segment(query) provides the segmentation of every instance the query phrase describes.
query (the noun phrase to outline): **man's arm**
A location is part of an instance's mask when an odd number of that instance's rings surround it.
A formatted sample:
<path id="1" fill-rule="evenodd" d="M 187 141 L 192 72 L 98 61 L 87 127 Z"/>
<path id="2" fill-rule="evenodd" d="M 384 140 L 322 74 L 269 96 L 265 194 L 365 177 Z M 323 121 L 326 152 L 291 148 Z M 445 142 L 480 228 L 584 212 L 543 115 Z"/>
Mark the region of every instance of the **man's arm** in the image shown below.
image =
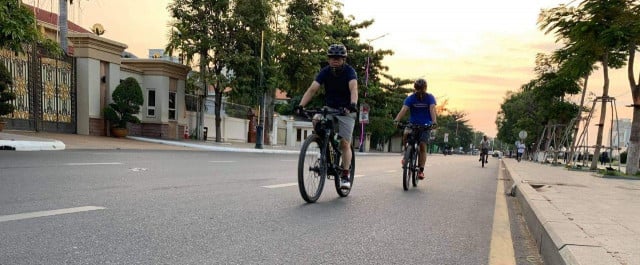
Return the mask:
<path id="1" fill-rule="evenodd" d="M 311 84 L 307 90 L 304 94 L 299 104 L 300 106 L 304 107 L 313 97 L 317 92 L 320 87 L 320 84 L 316 81 L 314 80 Z"/>
<path id="2" fill-rule="evenodd" d="M 357 104 L 358 100 L 358 89 L 357 80 L 355 79 L 351 79 L 353 80 L 349 81 L 349 86 L 351 102 L 349 103 L 353 103 Z"/>
<path id="3" fill-rule="evenodd" d="M 435 104 L 431 104 L 429 108 L 431 117 L 432 119 L 432 124 L 437 124 L 437 115 L 436 106 Z"/>

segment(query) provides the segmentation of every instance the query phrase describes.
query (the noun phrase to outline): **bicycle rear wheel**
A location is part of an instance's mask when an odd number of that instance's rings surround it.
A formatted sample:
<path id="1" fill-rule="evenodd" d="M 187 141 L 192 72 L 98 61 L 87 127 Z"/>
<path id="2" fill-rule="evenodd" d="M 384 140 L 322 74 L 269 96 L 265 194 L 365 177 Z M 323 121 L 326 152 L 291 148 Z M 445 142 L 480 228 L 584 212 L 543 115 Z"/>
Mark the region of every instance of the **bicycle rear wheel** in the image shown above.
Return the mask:
<path id="1" fill-rule="evenodd" d="M 415 160 L 414 156 L 415 156 L 414 148 L 412 145 L 408 145 L 405 151 L 404 161 L 403 168 L 403 188 L 406 192 L 409 188 L 411 179 L 414 171 L 413 169 L 413 165 Z"/>
<path id="2" fill-rule="evenodd" d="M 483 158 L 481 158 L 482 162 L 482 167 L 484 168 L 485 163 L 486 159 L 485 155 L 480 156 Z"/>
<path id="3" fill-rule="evenodd" d="M 355 153 L 353 149 L 353 147 L 351 147 L 352 158 L 351 159 L 351 165 L 350 169 L 349 180 L 351 184 L 351 188 L 349 189 L 344 189 L 340 188 L 340 177 L 338 176 L 335 177 L 335 184 L 336 190 L 338 194 L 340 197 L 344 197 L 348 196 L 351 190 L 354 186 L 355 166 Z M 336 163 L 341 163 L 340 161 L 336 161 Z M 339 175 L 343 172 L 339 172 L 339 174 L 337 175 Z"/>
<path id="4" fill-rule="evenodd" d="M 326 159 L 322 154 L 322 140 L 317 135 L 313 134 L 304 141 L 300 152 L 298 164 L 298 185 L 301 196 L 306 202 L 311 203 L 315 202 L 320 197 L 324 184 L 325 179 L 327 174 Z"/>
<path id="5" fill-rule="evenodd" d="M 417 187 L 417 185 L 419 181 L 417 174 L 419 170 L 418 164 L 419 154 L 419 146 L 418 149 L 414 149 L 414 153 L 412 157 L 411 165 L 412 171 L 411 178 L 413 186 L 413 187 Z"/>

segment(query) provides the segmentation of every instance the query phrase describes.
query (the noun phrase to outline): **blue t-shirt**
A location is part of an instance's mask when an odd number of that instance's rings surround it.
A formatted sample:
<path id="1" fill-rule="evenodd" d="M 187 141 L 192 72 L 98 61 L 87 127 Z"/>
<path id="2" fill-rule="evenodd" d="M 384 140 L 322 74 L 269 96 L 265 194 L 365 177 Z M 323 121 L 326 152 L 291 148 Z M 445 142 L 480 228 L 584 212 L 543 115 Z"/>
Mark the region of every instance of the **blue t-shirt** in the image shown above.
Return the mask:
<path id="1" fill-rule="evenodd" d="M 404 104 L 405 106 L 409 107 L 410 115 L 409 122 L 413 124 L 431 124 L 433 120 L 431 116 L 430 109 L 430 105 L 436 105 L 436 101 L 434 96 L 428 92 L 420 101 L 415 92 L 405 99 Z"/>
<path id="2" fill-rule="evenodd" d="M 332 73 L 331 67 L 327 66 L 321 69 L 315 79 L 315 81 L 324 86 L 325 94 L 325 104 L 330 107 L 335 108 L 349 107 L 351 103 L 351 93 L 349 89 L 349 83 L 351 80 L 358 79 L 354 68 L 346 64 L 344 64 L 341 72 L 337 74 Z"/>

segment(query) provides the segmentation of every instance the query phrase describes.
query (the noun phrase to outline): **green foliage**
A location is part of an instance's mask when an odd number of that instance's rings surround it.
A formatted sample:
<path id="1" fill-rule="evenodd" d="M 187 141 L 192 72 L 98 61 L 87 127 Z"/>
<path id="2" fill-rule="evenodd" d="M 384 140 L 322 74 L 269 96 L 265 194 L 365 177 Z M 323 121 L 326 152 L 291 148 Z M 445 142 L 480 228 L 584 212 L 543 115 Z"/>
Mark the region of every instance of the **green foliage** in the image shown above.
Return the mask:
<path id="1" fill-rule="evenodd" d="M 16 97 L 14 93 L 9 90 L 9 86 L 12 85 L 12 78 L 10 74 L 3 63 L 0 61 L 0 116 L 11 114 L 14 110 L 14 106 L 8 101 L 14 100 Z"/>
<path id="2" fill-rule="evenodd" d="M 0 4 L 0 47 L 7 48 L 12 51 L 17 52 L 23 52 L 23 44 L 30 43 L 34 43 L 38 40 L 40 35 L 36 28 L 35 21 L 33 14 L 28 8 L 19 1 L 11 0 L 3 0 Z"/>
<path id="3" fill-rule="evenodd" d="M 113 92 L 112 97 L 113 102 L 103 109 L 105 119 L 111 122 L 112 127 L 119 128 L 126 128 L 128 122 L 134 123 L 138 123 L 141 121 L 135 115 L 139 113 L 140 107 L 144 102 L 143 92 L 139 84 L 135 78 L 129 77 L 119 84 Z"/>
<path id="4" fill-rule="evenodd" d="M 477 146 L 478 143 L 473 141 L 479 139 L 474 139 L 474 132 L 470 125 L 468 125 L 468 120 L 465 119 L 466 113 L 458 111 L 454 111 L 450 113 L 443 113 L 438 115 L 438 127 L 435 131 L 435 138 L 432 143 L 442 148 L 446 146 L 454 148 L 463 147 L 463 150 L 468 150 L 471 143 Z M 444 138 L 445 134 L 448 134 L 448 141 L 444 143 Z"/>
<path id="5" fill-rule="evenodd" d="M 19 1 L 15 0 L 4 0 L 0 2 L 0 48 L 5 48 L 17 53 L 24 53 L 24 44 L 37 44 L 41 47 L 50 52 L 57 55 L 62 54 L 62 50 L 56 42 L 46 38 L 37 30 L 34 16 L 31 10 Z"/>

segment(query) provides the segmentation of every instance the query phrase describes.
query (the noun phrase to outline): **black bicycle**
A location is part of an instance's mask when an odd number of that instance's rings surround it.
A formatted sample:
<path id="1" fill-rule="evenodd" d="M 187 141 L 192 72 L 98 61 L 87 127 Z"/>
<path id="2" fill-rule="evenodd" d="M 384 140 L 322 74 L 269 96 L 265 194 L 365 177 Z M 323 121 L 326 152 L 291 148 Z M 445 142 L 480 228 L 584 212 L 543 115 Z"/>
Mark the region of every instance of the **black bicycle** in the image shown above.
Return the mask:
<path id="1" fill-rule="evenodd" d="M 432 125 L 424 125 L 416 124 L 404 123 L 397 126 L 402 129 L 409 128 L 413 131 L 407 136 L 407 144 L 405 145 L 405 149 L 403 163 L 402 167 L 403 169 L 403 188 L 406 192 L 409 188 L 411 183 L 416 188 L 419 181 L 419 179 L 417 175 L 419 171 L 419 164 L 418 164 L 420 137 L 424 131 L 428 133 L 432 130 Z"/>
<path id="2" fill-rule="evenodd" d="M 308 118 L 313 118 L 316 114 L 320 114 L 320 119 L 316 121 L 313 134 L 307 137 L 302 145 L 299 157 L 298 166 L 298 185 L 301 196 L 306 202 L 311 203 L 317 201 L 321 194 L 324 186 L 325 179 L 334 179 L 336 190 L 339 196 L 344 197 L 348 196 L 353 187 L 355 168 L 355 154 L 352 146 L 351 149 L 352 154 L 349 178 L 351 185 L 351 189 L 343 188 L 340 187 L 340 178 L 342 174 L 340 142 L 333 126 L 337 124 L 332 117 L 336 115 L 344 115 L 344 111 L 332 110 L 327 107 L 317 110 L 305 110 L 304 113 Z"/>

